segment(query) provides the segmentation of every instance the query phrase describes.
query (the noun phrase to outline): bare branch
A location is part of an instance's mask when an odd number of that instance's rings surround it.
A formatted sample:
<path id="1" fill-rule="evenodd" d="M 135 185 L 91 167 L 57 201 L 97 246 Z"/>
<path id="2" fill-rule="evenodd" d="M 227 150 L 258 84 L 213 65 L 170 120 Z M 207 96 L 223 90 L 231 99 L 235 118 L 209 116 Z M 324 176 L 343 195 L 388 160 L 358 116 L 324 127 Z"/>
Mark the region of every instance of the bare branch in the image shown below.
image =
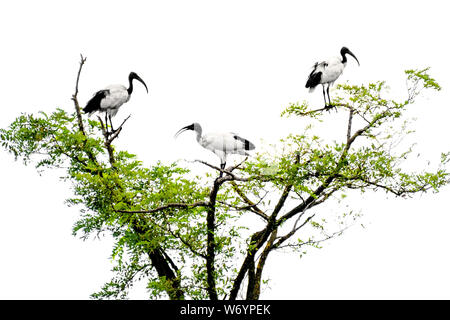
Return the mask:
<path id="1" fill-rule="evenodd" d="M 333 238 L 341 234 L 351 226 L 346 226 L 345 228 L 341 229 L 330 234 L 325 234 L 325 237 L 321 239 L 317 240 L 313 240 L 311 239 L 307 241 L 301 243 L 295 244 L 288 244 L 277 246 L 276 250 L 277 249 L 288 248 L 297 248 L 301 247 L 305 245 L 316 245 L 322 242 L 324 242 Z"/>
<path id="2" fill-rule="evenodd" d="M 113 140 L 117 138 L 119 134 L 122 130 L 122 128 L 125 123 L 131 116 L 130 114 L 127 118 L 125 118 L 121 125 L 115 130 L 113 132 L 109 133 L 111 135 L 108 140 L 108 143 L 112 143 Z"/>
<path id="3" fill-rule="evenodd" d="M 226 167 L 226 171 L 231 172 L 238 168 L 239 167 L 245 162 L 249 159 L 248 158 L 247 156 L 245 159 L 236 165 L 235 166 L 231 166 L 227 168 Z"/>
<path id="4" fill-rule="evenodd" d="M 328 107 L 325 107 L 309 111 L 305 112 L 298 113 L 299 116 L 306 116 L 310 115 L 324 111 L 330 111 L 330 107 L 326 106 Z M 350 109 L 350 110 L 354 108 L 348 104 L 334 104 L 333 107 L 342 107 Z"/>
<path id="5" fill-rule="evenodd" d="M 81 59 L 76 81 L 75 92 L 72 97 L 72 99 L 74 102 L 75 107 L 77 115 L 79 129 L 86 137 L 86 134 L 84 128 L 83 121 L 82 123 L 81 109 L 77 98 L 78 92 L 79 81 L 82 69 L 83 66 L 86 61 L 87 58 L 86 58 L 82 56 L 84 55 L 80 54 Z"/>
<path id="6" fill-rule="evenodd" d="M 82 53 L 81 55 L 80 53 L 80 58 L 79 69 L 77 75 L 76 83 L 75 87 L 75 91 L 71 98 L 74 103 L 76 113 L 77 117 L 77 121 L 79 130 L 83 135 L 86 139 L 83 141 L 83 145 L 86 146 L 87 140 L 87 134 L 86 134 L 82 118 L 81 109 L 79 104 L 77 94 L 78 96 L 79 88 L 79 82 L 81 73 L 83 66 L 86 61 L 87 58 L 83 57 Z M 89 159 L 89 160 L 98 165 L 98 162 L 96 157 L 94 153 L 89 149 L 90 150 L 85 150 L 86 153 Z M 100 174 L 102 175 L 101 171 Z"/>
<path id="7" fill-rule="evenodd" d="M 78 88 L 79 82 L 81 71 L 81 70 L 83 66 L 86 61 L 87 58 L 83 57 L 82 53 L 81 55 L 80 53 L 80 65 L 79 70 L 77 76 L 75 91 L 74 96 L 72 97 L 76 98 L 78 93 Z"/>
<path id="8" fill-rule="evenodd" d="M 196 160 L 193 162 L 198 162 L 203 164 L 222 173 L 224 173 L 232 177 L 234 181 L 235 180 L 240 180 L 243 178 L 240 178 L 234 175 L 232 172 L 235 169 L 239 166 L 242 164 L 240 164 L 236 165 L 238 166 L 232 167 L 226 169 L 222 169 L 218 167 L 201 160 Z M 229 169 L 231 168 L 231 170 Z"/>

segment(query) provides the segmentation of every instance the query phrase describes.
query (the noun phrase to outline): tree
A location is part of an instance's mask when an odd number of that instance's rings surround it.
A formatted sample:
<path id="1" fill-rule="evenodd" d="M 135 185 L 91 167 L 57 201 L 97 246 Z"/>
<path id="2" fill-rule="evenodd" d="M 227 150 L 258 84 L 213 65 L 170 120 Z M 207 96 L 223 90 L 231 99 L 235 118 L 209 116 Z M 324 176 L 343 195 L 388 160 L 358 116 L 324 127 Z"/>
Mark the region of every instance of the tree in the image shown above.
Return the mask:
<path id="1" fill-rule="evenodd" d="M 126 119 L 113 134 L 102 120 L 90 120 L 81 113 L 77 96 L 80 75 L 86 59 L 81 57 L 73 100 L 75 109 L 71 113 L 59 108 L 51 114 L 21 114 L 8 128 L 0 130 L 0 139 L 3 147 L 26 164 L 33 162 L 38 170 L 57 169 L 65 171 L 63 180 L 71 182 L 73 195 L 66 203 L 80 208 L 80 218 L 74 223 L 73 234 L 83 238 L 107 232 L 113 235 L 115 242 L 112 252 L 114 278 L 91 296 L 97 298 L 124 298 L 136 280 L 145 279 L 152 299 L 164 296 L 174 299 L 259 299 L 263 279 L 263 270 L 270 253 L 282 248 L 303 253 L 306 246 L 315 246 L 342 233 L 357 216 L 352 209 L 340 205 L 341 200 L 357 192 L 379 191 L 405 198 L 428 191 L 436 192 L 449 182 L 447 168 L 450 153 L 443 153 L 435 171 L 411 170 L 404 167 L 413 151 L 413 145 L 402 147 L 397 142 L 411 132 L 404 115 L 420 94 L 427 90 L 440 90 L 438 83 L 428 75 L 428 69 L 406 71 L 407 98 L 400 102 L 386 97 L 387 85 L 381 81 L 364 85 L 337 85 L 334 102 L 339 113 L 348 113 L 348 120 L 335 141 L 325 142 L 308 126 L 302 134 L 290 134 L 272 151 L 259 154 L 236 165 L 223 169 L 202 161 L 206 172 L 199 173 L 177 163 L 163 164 L 159 162 L 147 168 L 132 154 L 115 148 L 113 143 L 124 130 Z M 306 102 L 290 104 L 281 115 L 308 118 L 311 124 L 324 118 L 325 109 L 313 109 Z M 327 204 L 333 204 L 333 210 L 319 210 Z"/>

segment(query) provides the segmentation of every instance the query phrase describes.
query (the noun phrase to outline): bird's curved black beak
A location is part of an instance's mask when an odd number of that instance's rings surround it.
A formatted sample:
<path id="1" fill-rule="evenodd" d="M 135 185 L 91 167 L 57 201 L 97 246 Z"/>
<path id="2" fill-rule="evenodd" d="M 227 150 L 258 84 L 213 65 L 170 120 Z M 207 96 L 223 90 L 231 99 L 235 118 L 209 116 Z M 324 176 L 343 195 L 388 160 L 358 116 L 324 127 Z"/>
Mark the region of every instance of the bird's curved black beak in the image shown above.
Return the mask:
<path id="1" fill-rule="evenodd" d="M 349 54 L 357 61 L 358 65 L 359 67 L 360 65 L 360 64 L 358 60 L 354 54 L 349 50 L 348 49 L 348 54 Z"/>
<path id="2" fill-rule="evenodd" d="M 140 79 L 140 77 L 136 75 L 136 78 L 135 79 L 142 83 L 146 89 L 146 90 L 148 94 L 148 89 L 146 84 L 142 79 L 141 77 Z"/>
<path id="3" fill-rule="evenodd" d="M 183 132 L 189 130 L 194 130 L 194 124 L 193 124 L 186 126 L 180 129 L 174 136 L 174 138 L 176 138 Z"/>
<path id="4" fill-rule="evenodd" d="M 148 93 L 148 89 L 146 84 L 141 77 L 136 74 L 135 72 L 131 72 L 130 75 L 130 82 L 133 79 L 135 79 L 142 83 L 146 89 L 147 93 Z"/>

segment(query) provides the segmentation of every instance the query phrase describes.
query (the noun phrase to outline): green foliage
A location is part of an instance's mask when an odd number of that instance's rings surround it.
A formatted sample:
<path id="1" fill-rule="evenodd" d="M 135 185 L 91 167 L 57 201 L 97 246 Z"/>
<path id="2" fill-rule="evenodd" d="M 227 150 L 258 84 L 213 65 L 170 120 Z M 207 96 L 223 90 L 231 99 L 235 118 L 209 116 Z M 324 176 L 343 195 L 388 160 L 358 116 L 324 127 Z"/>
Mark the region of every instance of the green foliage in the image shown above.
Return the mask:
<path id="1" fill-rule="evenodd" d="M 407 80 L 413 83 L 413 86 L 422 85 L 424 89 L 425 88 L 430 88 L 439 91 L 441 90 L 441 88 L 437 81 L 428 74 L 428 72 L 430 68 L 428 67 L 421 70 L 415 69 L 406 70 L 405 73 L 407 76 Z M 415 89 L 417 90 L 417 86 Z"/>
<path id="2" fill-rule="evenodd" d="M 384 81 L 362 85 L 338 84 L 337 93 L 333 103 L 338 108 L 352 112 L 353 118 L 351 125 L 355 125 L 355 118 L 364 124 L 361 129 L 348 132 L 348 140 L 343 143 L 324 144 L 320 141 L 314 145 L 308 142 L 319 141 L 317 136 L 309 136 L 301 135 L 288 137 L 297 150 L 308 150 L 301 155 L 303 162 L 299 164 L 303 169 L 305 175 L 294 175 L 298 178 L 308 174 L 319 180 L 321 176 L 328 177 L 338 166 L 339 170 L 333 183 L 336 189 L 347 188 L 358 189 L 364 192 L 367 188 L 376 189 L 383 189 L 387 192 L 404 196 L 432 188 L 436 191 L 448 182 L 448 174 L 444 167 L 448 160 L 448 154 L 443 154 L 439 169 L 434 172 L 407 173 L 401 169 L 401 165 L 414 148 L 410 146 L 405 150 L 397 151 L 395 147 L 397 140 L 413 131 L 408 128 L 406 120 L 396 133 L 390 124 L 402 117 L 407 108 L 424 89 L 431 89 L 439 91 L 441 88 L 435 80 L 427 74 L 429 67 L 421 70 L 407 70 L 408 98 L 400 102 L 385 97 L 388 87 Z M 324 113 L 309 109 L 305 101 L 302 105 L 291 104 L 281 115 L 307 116 L 321 119 Z M 360 136 L 368 138 L 357 146 L 351 143 L 351 138 Z M 345 152 L 345 157 L 341 156 L 348 144 L 352 144 Z"/>
<path id="3" fill-rule="evenodd" d="M 59 108 L 49 115 L 41 112 L 37 115 L 21 114 L 7 129 L 0 129 L 0 141 L 4 149 L 26 164 L 35 163 L 37 170 L 56 169 L 64 170 L 63 180 L 71 183 L 73 194 L 66 204 L 80 208 L 80 215 L 73 228 L 73 234 L 84 239 L 106 233 L 111 234 L 115 240 L 111 256 L 115 276 L 92 298 L 125 298 L 136 281 L 145 279 L 151 299 L 166 296 L 175 299 L 189 298 L 198 299 L 211 298 L 211 289 L 220 297 L 236 298 L 246 273 L 248 279 L 247 298 L 258 298 L 262 268 L 269 253 L 275 249 L 288 248 L 305 254 L 305 246 L 319 248 L 321 242 L 339 235 L 347 228 L 346 219 L 352 222 L 358 215 L 348 208 L 339 208 L 339 204 L 347 202 L 350 190 L 382 190 L 387 193 L 404 197 L 431 190 L 436 192 L 449 182 L 447 166 L 450 160 L 450 152 L 442 153 L 437 170 L 408 171 L 403 166 L 412 153 L 413 146 L 399 147 L 398 140 L 412 132 L 403 115 L 423 90 L 441 90 L 436 80 L 430 77 L 427 69 L 406 71 L 408 96 L 401 102 L 387 97 L 387 85 L 383 81 L 362 85 L 338 84 L 334 100 L 339 112 L 348 112 L 350 118 L 343 128 L 340 141 L 325 141 L 314 133 L 310 125 L 300 134 L 291 134 L 274 147 L 274 152 L 261 153 L 218 178 L 208 173 L 197 174 L 177 163 L 165 164 L 159 162 L 145 168 L 135 155 L 114 148 L 101 123 L 91 120 L 79 120 L 77 112 L 70 114 Z M 310 109 L 307 102 L 291 104 L 282 112 L 282 116 L 303 117 L 324 121 L 324 109 Z M 330 201 L 332 210 L 323 210 L 324 218 L 317 209 Z M 213 259 L 214 269 L 207 269 L 207 259 Z M 214 228 L 208 226 L 207 217 L 213 218 Z M 333 219 L 338 221 L 333 227 L 339 229 L 331 230 L 330 223 Z M 208 234 L 213 234 L 213 243 L 208 243 Z M 214 245 L 213 256 L 206 249 Z"/>

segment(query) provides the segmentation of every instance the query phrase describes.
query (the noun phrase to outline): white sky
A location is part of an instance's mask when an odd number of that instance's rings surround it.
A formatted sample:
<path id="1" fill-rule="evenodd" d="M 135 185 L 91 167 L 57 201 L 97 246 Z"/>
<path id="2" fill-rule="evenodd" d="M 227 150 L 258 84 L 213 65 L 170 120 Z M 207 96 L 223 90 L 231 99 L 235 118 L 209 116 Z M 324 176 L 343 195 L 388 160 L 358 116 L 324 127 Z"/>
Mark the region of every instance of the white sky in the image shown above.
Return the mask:
<path id="1" fill-rule="evenodd" d="M 442 84 L 443 90 L 424 99 L 411 110 L 411 115 L 418 118 L 415 138 L 422 155 L 432 160 L 450 149 L 448 136 L 449 90 L 448 5 L 443 1 L 310 1 L 77 1 L 13 1 L 0 3 L 0 24 L 2 48 L 0 55 L 2 99 L 0 127 L 5 127 L 22 112 L 52 111 L 56 107 L 72 110 L 71 100 L 80 53 L 88 57 L 80 83 L 79 99 L 84 104 L 96 90 L 113 83 L 126 83 L 129 71 L 135 71 L 147 82 L 150 94 L 137 84 L 131 100 L 119 113 L 114 124 L 132 113 L 117 146 L 136 154 L 148 165 L 158 160 L 201 159 L 214 162 L 218 160 L 199 146 L 191 135 L 185 134 L 174 140 L 173 135 L 178 129 L 195 121 L 201 123 L 205 130 L 238 132 L 256 143 L 259 148 L 292 132 L 299 132 L 309 122 L 305 119 L 280 119 L 279 114 L 291 102 L 307 100 L 315 107 L 323 104 L 321 89 L 310 95 L 303 85 L 314 61 L 337 55 L 343 45 L 348 46 L 360 60 L 360 68 L 350 59 L 340 82 L 347 80 L 357 84 L 386 79 L 395 93 L 404 94 L 403 69 L 431 66 L 431 74 Z M 354 227 L 341 237 L 327 242 L 322 250 L 312 250 L 300 260 L 296 254 L 278 253 L 269 257 L 265 277 L 270 277 L 270 287 L 263 292 L 262 299 L 364 299 L 369 298 L 450 299 L 449 214 L 449 187 L 440 193 L 421 196 L 409 201 L 389 198 L 382 194 L 353 197 L 351 204 L 362 212 L 365 228 Z M 111 238 L 83 241 L 72 236 L 71 229 L 78 215 L 78 208 L 68 208 L 63 202 L 70 194 L 70 186 L 57 179 L 62 173 L 47 171 L 40 177 L 33 167 L 26 167 L 0 150 L 1 175 L 0 244 L 0 299 L 86 299 L 111 277 Z M 331 113 L 325 120 L 323 137 L 333 137 L 342 125 L 342 116 Z M 141 288 L 132 293 L 131 298 L 147 298 Z"/>

